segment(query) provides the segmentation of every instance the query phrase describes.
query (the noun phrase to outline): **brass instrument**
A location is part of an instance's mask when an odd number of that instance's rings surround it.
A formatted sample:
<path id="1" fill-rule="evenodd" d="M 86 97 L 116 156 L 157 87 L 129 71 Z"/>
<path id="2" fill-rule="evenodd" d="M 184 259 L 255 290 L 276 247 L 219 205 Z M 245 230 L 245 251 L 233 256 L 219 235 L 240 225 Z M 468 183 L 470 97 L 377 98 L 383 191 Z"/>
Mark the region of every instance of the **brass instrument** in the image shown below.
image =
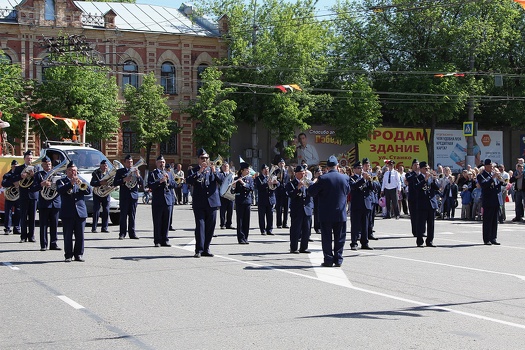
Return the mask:
<path id="1" fill-rule="evenodd" d="M 46 186 L 41 189 L 40 194 L 45 200 L 53 200 L 58 194 L 56 187 L 56 182 L 52 180 L 51 186 L 48 187 Z M 49 173 L 44 177 L 43 181 L 48 181 L 52 179 L 57 173 L 65 171 L 67 167 L 68 161 L 66 158 L 61 163 L 51 169 Z"/>
<path id="2" fill-rule="evenodd" d="M 212 161 L 211 160 L 211 164 L 213 164 L 216 168 L 220 168 L 222 165 L 224 161 L 222 157 L 223 156 L 218 155 L 216 159 Z"/>
<path id="3" fill-rule="evenodd" d="M 16 201 L 18 200 L 20 195 L 19 188 L 15 186 L 9 186 L 11 187 L 7 187 L 4 193 L 5 199 L 9 200 L 10 201 Z"/>
<path id="4" fill-rule="evenodd" d="M 174 180 L 178 187 L 181 183 L 185 182 L 184 181 L 184 177 L 176 174 L 174 169 L 173 168 L 169 168 L 171 169 L 169 170 L 172 175 Z"/>
<path id="5" fill-rule="evenodd" d="M 138 175 L 137 177 L 138 167 L 139 167 L 143 165 L 145 161 L 141 156 L 139 160 L 139 161 L 132 166 L 128 172 L 125 177 L 127 177 L 132 174 L 132 179 L 128 182 L 125 183 L 128 188 L 132 189 L 137 185 L 138 181 Z"/>
<path id="6" fill-rule="evenodd" d="M 163 169 L 161 175 L 160 173 L 158 177 L 155 177 L 155 173 L 152 174 L 154 180 L 160 182 L 160 181 L 162 177 L 166 178 L 166 180 L 164 183 L 164 190 L 165 192 L 169 192 L 169 176 L 165 169 Z M 170 171 L 172 171 L 171 168 Z"/>
<path id="7" fill-rule="evenodd" d="M 27 176 L 19 181 L 19 186 L 23 188 L 28 188 L 33 184 L 34 178 L 34 170 L 35 170 L 34 166 L 40 163 L 45 156 L 45 149 L 42 149 L 39 158 L 31 162 L 22 172 L 27 174 Z"/>
<path id="8" fill-rule="evenodd" d="M 97 187 L 94 187 L 93 190 L 94 194 L 100 197 L 104 197 L 108 195 L 117 188 L 117 186 L 113 186 L 113 183 L 115 175 L 117 170 L 123 168 L 124 166 L 119 161 L 115 160 L 113 162 L 113 169 L 109 171 L 106 175 L 102 177 L 100 181 L 107 181 L 106 185 L 102 185 Z"/>
<path id="9" fill-rule="evenodd" d="M 88 185 L 86 182 L 82 181 L 82 179 L 77 177 L 74 183 L 78 185 L 80 190 L 82 191 L 86 191 L 88 189 Z M 72 194 L 73 192 L 73 188 L 72 188 L 67 191 L 68 194 Z"/>
<path id="10" fill-rule="evenodd" d="M 277 180 L 277 176 L 274 174 L 275 172 L 278 168 L 278 166 L 274 165 L 273 164 L 269 172 L 269 175 L 270 173 L 268 180 L 268 186 L 270 190 L 274 190 L 277 188 L 277 184 L 272 182 L 274 182 Z"/>
<path id="11" fill-rule="evenodd" d="M 311 184 L 315 183 L 315 179 L 314 181 L 308 180 L 309 179 L 305 176 L 303 176 L 299 182 L 300 183 L 306 188 L 308 189 L 310 185 L 313 185 Z"/>

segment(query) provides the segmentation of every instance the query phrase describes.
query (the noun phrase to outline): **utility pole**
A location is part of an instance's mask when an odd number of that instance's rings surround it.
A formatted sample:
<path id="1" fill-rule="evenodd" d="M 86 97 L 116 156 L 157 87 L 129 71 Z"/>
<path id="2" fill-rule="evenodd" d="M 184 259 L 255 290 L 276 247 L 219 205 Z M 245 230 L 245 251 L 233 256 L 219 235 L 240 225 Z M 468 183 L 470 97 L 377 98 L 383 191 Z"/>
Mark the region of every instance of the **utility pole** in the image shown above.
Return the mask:
<path id="1" fill-rule="evenodd" d="M 257 172 L 259 167 L 258 141 L 258 132 L 257 128 L 258 118 L 256 103 L 257 105 L 256 91 L 252 98 L 253 120 L 253 124 L 251 130 L 251 137 L 252 157 L 251 161 L 252 169 Z M 256 55 L 257 28 L 256 22 L 257 0 L 253 0 L 253 13 L 252 36 L 252 52 L 253 62 L 255 61 Z"/>
<path id="2" fill-rule="evenodd" d="M 472 167 L 476 167 L 480 165 L 475 163 L 475 159 L 474 146 L 476 133 L 474 128 L 473 136 L 467 136 L 467 153 L 465 161 L 465 169 L 469 165 Z M 474 101 L 473 97 L 469 96 L 468 105 L 468 121 L 474 122 Z M 473 50 L 473 48 L 471 47 L 469 59 L 470 67 L 470 71 L 473 72 L 474 70 L 475 60 Z"/>

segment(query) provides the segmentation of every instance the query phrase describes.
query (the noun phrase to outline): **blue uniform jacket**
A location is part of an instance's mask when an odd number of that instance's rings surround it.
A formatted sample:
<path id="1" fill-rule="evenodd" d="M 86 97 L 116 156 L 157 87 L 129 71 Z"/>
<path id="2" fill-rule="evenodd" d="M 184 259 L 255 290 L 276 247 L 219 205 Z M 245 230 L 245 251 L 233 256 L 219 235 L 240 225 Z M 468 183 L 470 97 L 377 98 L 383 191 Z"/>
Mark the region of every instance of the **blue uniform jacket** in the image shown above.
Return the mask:
<path id="1" fill-rule="evenodd" d="M 286 184 L 290 181 L 290 177 L 286 168 L 284 170 L 278 169 L 274 172 L 274 175 L 276 175 L 278 180 L 279 180 L 279 185 L 276 190 L 276 195 L 279 196 L 286 196 L 286 192 L 285 188 Z M 282 171 L 282 176 L 281 174 Z"/>
<path id="2" fill-rule="evenodd" d="M 258 192 L 258 206 L 262 207 L 267 206 L 274 206 L 276 203 L 275 193 L 275 189 L 271 190 L 268 183 L 269 177 L 261 174 L 255 179 L 255 187 Z M 279 186 L 279 182 L 278 184 L 275 186 Z"/>
<path id="3" fill-rule="evenodd" d="M 405 180 L 407 181 L 408 185 L 408 200 L 412 202 L 413 201 L 415 202 L 417 198 L 415 185 L 417 181 L 417 179 L 418 173 L 414 171 L 409 171 L 405 176 Z"/>
<path id="4" fill-rule="evenodd" d="M 38 203 L 38 207 L 39 209 L 46 208 L 60 208 L 61 206 L 61 199 L 60 195 L 56 195 L 54 199 L 52 200 L 47 200 L 41 195 L 39 195 Z M 47 174 L 47 172 L 43 171 L 43 170 L 35 174 L 35 182 L 39 185 L 42 190 L 44 188 L 39 184 L 43 181 Z"/>
<path id="5" fill-rule="evenodd" d="M 339 173 L 337 170 L 333 169 L 319 177 L 317 182 L 311 185 L 308 190 L 311 196 L 318 196 L 319 200 L 319 207 L 318 212 L 320 222 L 346 222 L 347 218 L 346 209 L 346 204 L 348 193 L 350 192 L 349 179 L 347 175 Z"/>
<path id="6" fill-rule="evenodd" d="M 40 185 L 36 181 L 32 181 L 34 182 L 27 188 L 19 187 L 20 195 L 20 199 L 32 199 L 37 200 L 39 196 Z M 13 182 L 16 182 L 22 180 L 21 176 L 22 172 L 27 166 L 23 164 L 16 167 L 13 174 Z M 38 165 L 34 167 L 34 174 L 42 170 L 42 168 Z"/>
<path id="7" fill-rule="evenodd" d="M 134 199 L 134 200 L 138 199 L 138 190 L 139 184 L 143 183 L 143 180 L 141 176 L 138 176 L 137 183 L 132 189 L 129 189 L 123 179 L 128 175 L 129 169 L 125 168 L 118 169 L 116 172 L 113 184 L 116 186 L 120 186 L 119 200 Z"/>
<path id="8" fill-rule="evenodd" d="M 501 191 L 502 182 L 493 179 L 491 174 L 484 170 L 484 171 L 477 176 L 477 180 L 481 187 L 482 195 L 482 206 L 487 208 L 490 207 L 499 207 L 500 203 L 498 195 Z"/>
<path id="9" fill-rule="evenodd" d="M 158 169 L 149 172 L 148 179 L 148 188 L 152 190 L 153 197 L 152 202 L 152 206 L 172 206 L 174 203 L 174 198 L 172 189 L 176 188 L 176 184 L 173 177 L 171 172 L 167 171 L 166 172 L 168 175 L 168 181 L 160 184 L 160 179 L 164 177 L 164 174 Z"/>
<path id="10" fill-rule="evenodd" d="M 417 204 L 417 208 L 423 210 L 437 209 L 439 207 L 437 198 L 436 196 L 439 192 L 439 186 L 436 179 L 432 178 L 425 180 L 425 177 L 422 173 L 417 176 L 415 186 L 416 198 Z"/>
<path id="11" fill-rule="evenodd" d="M 298 187 L 299 184 L 297 179 L 293 179 L 293 180 L 287 183 L 285 187 L 286 193 L 290 200 L 290 215 L 293 216 L 297 215 L 297 213 L 303 211 L 307 216 L 311 216 L 313 213 L 313 199 L 310 195 L 308 189 L 303 186 L 300 190 Z"/>
<path id="12" fill-rule="evenodd" d="M 351 195 L 351 211 L 366 210 L 364 209 L 372 210 L 372 202 L 373 198 L 371 194 L 373 188 L 372 186 L 372 182 L 366 180 L 361 176 L 355 174 L 349 178 L 350 183 Z"/>
<path id="13" fill-rule="evenodd" d="M 190 170 L 186 180 L 188 184 L 193 186 L 192 205 L 195 208 L 216 208 L 221 206 L 219 191 L 220 185 L 224 179 L 224 174 L 218 171 L 212 172 L 209 170 L 199 173 L 200 166 L 196 166 Z"/>
<path id="14" fill-rule="evenodd" d="M 57 181 L 57 189 L 61 198 L 62 205 L 60 211 L 60 218 L 62 219 L 75 218 L 77 213 L 79 218 L 88 218 L 87 210 L 84 198 L 85 195 L 91 194 L 91 187 L 88 185 L 86 190 L 81 190 L 77 184 L 72 185 L 70 181 L 67 177 L 63 177 Z"/>
<path id="15" fill-rule="evenodd" d="M 246 176 L 244 179 L 245 185 L 242 185 L 238 182 L 234 190 L 235 196 L 235 204 L 238 205 L 245 204 L 252 205 L 252 194 L 254 187 L 254 179 L 250 176 Z M 234 181 L 238 179 L 240 177 L 235 177 Z"/>

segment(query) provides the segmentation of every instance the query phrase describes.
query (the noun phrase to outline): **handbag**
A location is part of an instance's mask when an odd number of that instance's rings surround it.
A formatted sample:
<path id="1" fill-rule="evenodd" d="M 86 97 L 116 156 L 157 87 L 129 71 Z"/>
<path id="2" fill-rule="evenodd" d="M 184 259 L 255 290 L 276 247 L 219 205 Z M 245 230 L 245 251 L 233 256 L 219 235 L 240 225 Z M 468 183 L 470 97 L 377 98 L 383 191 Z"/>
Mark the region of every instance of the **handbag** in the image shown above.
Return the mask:
<path id="1" fill-rule="evenodd" d="M 384 196 L 380 197 L 378 202 L 379 206 L 383 208 L 386 207 L 386 200 Z"/>

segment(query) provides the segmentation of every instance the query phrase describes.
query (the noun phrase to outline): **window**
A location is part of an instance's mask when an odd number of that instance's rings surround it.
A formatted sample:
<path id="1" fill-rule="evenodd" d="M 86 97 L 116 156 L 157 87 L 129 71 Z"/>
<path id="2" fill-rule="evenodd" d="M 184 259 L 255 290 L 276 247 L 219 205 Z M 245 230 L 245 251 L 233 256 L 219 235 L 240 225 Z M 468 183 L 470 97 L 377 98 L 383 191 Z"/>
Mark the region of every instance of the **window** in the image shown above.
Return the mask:
<path id="1" fill-rule="evenodd" d="M 44 11 L 44 19 L 46 20 L 50 20 L 54 21 L 55 19 L 55 1 L 53 0 L 45 0 Z"/>
<path id="2" fill-rule="evenodd" d="M 164 62 L 161 67 L 161 85 L 163 86 L 165 95 L 166 94 L 175 94 L 176 92 L 176 80 L 175 67 L 172 63 L 168 62 Z"/>
<path id="3" fill-rule="evenodd" d="M 177 137 L 178 133 L 173 131 L 169 138 L 166 142 L 161 143 L 159 149 L 161 154 L 171 154 L 169 155 L 177 154 Z"/>
<path id="4" fill-rule="evenodd" d="M 122 124 L 123 142 L 123 153 L 138 153 L 140 152 L 140 148 L 138 144 L 138 138 L 136 133 L 131 129 L 130 124 L 129 122 L 123 122 Z"/>
<path id="5" fill-rule="evenodd" d="M 132 61 L 126 61 L 124 64 L 123 69 L 124 73 L 122 79 L 122 88 L 124 88 L 128 84 L 133 86 L 138 89 L 138 67 L 136 63 Z"/>
<path id="6" fill-rule="evenodd" d="M 202 80 L 202 75 L 205 69 L 208 68 L 208 65 L 204 64 L 202 64 L 198 66 L 197 71 L 197 93 L 199 93 L 199 90 L 203 85 L 201 78 Z"/>
<path id="7" fill-rule="evenodd" d="M 4 53 L 2 54 L 0 54 L 0 63 L 3 64 L 12 64 L 12 60 L 10 56 Z"/>

